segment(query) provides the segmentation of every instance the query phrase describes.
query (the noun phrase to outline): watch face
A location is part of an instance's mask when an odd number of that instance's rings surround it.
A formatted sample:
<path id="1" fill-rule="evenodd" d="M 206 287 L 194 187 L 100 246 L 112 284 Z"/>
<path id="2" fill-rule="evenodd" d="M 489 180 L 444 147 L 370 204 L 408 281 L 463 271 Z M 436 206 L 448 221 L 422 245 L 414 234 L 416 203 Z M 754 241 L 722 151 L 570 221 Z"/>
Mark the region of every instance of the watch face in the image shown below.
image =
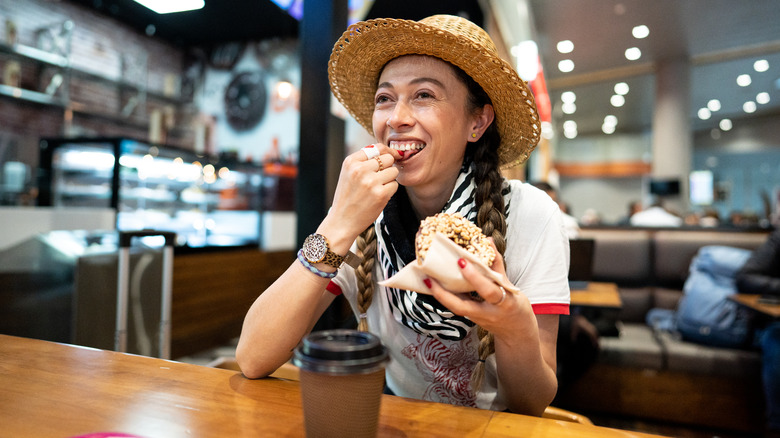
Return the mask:
<path id="1" fill-rule="evenodd" d="M 306 238 L 302 249 L 304 257 L 311 263 L 317 263 L 323 260 L 328 250 L 328 245 L 324 236 L 317 234 L 312 234 Z"/>

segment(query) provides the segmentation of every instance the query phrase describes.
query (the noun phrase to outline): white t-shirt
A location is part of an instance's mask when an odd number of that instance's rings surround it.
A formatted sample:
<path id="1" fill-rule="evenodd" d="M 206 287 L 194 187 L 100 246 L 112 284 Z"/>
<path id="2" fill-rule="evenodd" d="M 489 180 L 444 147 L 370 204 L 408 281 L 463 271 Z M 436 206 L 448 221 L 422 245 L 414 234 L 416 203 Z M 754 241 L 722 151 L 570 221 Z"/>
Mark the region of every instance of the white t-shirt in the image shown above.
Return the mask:
<path id="1" fill-rule="evenodd" d="M 386 369 L 387 385 L 396 395 L 413 398 L 502 411 L 507 408 L 498 391 L 495 355 L 487 357 L 485 378 L 482 386 L 476 395 L 470 389 L 470 376 L 478 360 L 477 347 L 479 342 L 475 328 L 463 340 L 449 341 L 422 335 L 399 323 L 394 317 L 385 288 L 375 284 L 374 298 L 366 314 L 370 331 L 378 335 L 389 351 L 391 359 Z M 511 187 L 510 213 L 507 219 L 507 247 L 505 254 L 508 278 L 527 296 L 536 314 L 567 314 L 569 306 L 568 268 L 569 264 L 568 239 L 559 208 L 544 192 L 520 181 L 510 181 Z M 357 283 L 354 269 L 344 266 L 333 281 L 342 290 L 357 316 Z M 382 270 L 375 266 L 374 275 L 377 280 L 384 280 Z"/>
<path id="2" fill-rule="evenodd" d="M 661 207 L 654 206 L 642 211 L 638 212 L 631 216 L 630 223 L 633 226 L 660 227 L 677 227 L 683 225 L 683 219 L 670 213 Z"/>

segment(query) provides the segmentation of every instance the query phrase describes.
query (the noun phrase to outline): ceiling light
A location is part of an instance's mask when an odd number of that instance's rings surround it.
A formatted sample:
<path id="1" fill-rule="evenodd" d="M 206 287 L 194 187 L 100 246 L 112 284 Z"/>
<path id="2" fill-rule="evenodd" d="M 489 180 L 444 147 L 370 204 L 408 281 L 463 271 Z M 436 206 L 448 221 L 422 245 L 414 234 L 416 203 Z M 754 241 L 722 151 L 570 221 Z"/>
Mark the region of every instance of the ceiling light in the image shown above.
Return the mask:
<path id="1" fill-rule="evenodd" d="M 558 42 L 556 47 L 559 52 L 563 54 L 571 53 L 574 49 L 574 45 L 572 41 L 568 40 L 563 40 L 559 42 Z"/>
<path id="2" fill-rule="evenodd" d="M 641 25 L 634 27 L 632 30 L 632 34 L 635 38 L 640 39 L 646 38 L 649 34 L 649 28 L 645 25 Z"/>
<path id="3" fill-rule="evenodd" d="M 715 99 L 711 99 L 707 104 L 707 107 L 710 111 L 715 112 L 720 110 L 721 108 L 721 104 L 719 100 Z"/>
<path id="4" fill-rule="evenodd" d="M 547 121 L 542 121 L 541 124 L 542 137 L 546 139 L 551 139 L 554 137 L 554 133 L 553 128 L 551 122 Z"/>
<path id="5" fill-rule="evenodd" d="M 739 86 L 745 87 L 750 85 L 752 81 L 750 75 L 746 74 L 742 74 L 738 76 L 736 81 Z"/>
<path id="6" fill-rule="evenodd" d="M 625 98 L 621 95 L 613 95 L 610 99 L 610 103 L 615 107 L 620 107 L 624 105 L 625 103 Z"/>
<path id="7" fill-rule="evenodd" d="M 205 0 L 134 0 L 138 3 L 159 14 L 163 14 L 179 12 L 202 9 L 205 4 Z"/>
<path id="8" fill-rule="evenodd" d="M 569 139 L 573 139 L 577 137 L 578 132 L 577 131 L 577 126 L 576 122 L 571 120 L 568 120 L 563 123 L 564 132 L 564 136 Z"/>
<path id="9" fill-rule="evenodd" d="M 633 61 L 638 60 L 641 56 L 641 51 L 638 47 L 633 47 L 628 49 L 625 52 L 625 56 L 628 60 Z"/>
<path id="10" fill-rule="evenodd" d="M 722 119 L 719 123 L 719 125 L 720 129 L 724 131 L 728 131 L 732 129 L 733 125 L 730 119 Z"/>
<path id="11" fill-rule="evenodd" d="M 570 103 L 563 103 L 562 108 L 563 113 L 568 114 L 574 114 L 576 111 L 576 104 L 572 102 L 568 102 Z"/>
<path id="12" fill-rule="evenodd" d="M 573 71 L 574 67 L 574 63 L 572 60 L 566 59 L 562 60 L 558 63 L 558 67 L 561 72 L 566 73 Z"/>
<path id="13" fill-rule="evenodd" d="M 698 117 L 702 120 L 708 120 L 711 116 L 711 111 L 707 108 L 700 108 L 697 113 Z"/>
<path id="14" fill-rule="evenodd" d="M 571 91 L 567 91 L 562 93 L 561 97 L 561 101 L 565 103 L 574 103 L 576 100 L 576 94 Z"/>
<path id="15" fill-rule="evenodd" d="M 753 66 L 755 71 L 758 72 L 764 72 L 768 70 L 769 69 L 769 65 L 768 61 L 764 59 L 760 59 L 760 60 L 755 61 Z"/>
<path id="16" fill-rule="evenodd" d="M 769 103 L 770 99 L 770 97 L 769 93 L 765 92 L 760 92 L 756 97 L 756 102 L 759 104 L 765 104 Z"/>
<path id="17" fill-rule="evenodd" d="M 531 40 L 526 40 L 520 42 L 511 48 L 511 52 L 517 59 L 516 69 L 520 77 L 527 82 L 535 80 L 539 72 L 538 49 L 537 44 Z"/>
<path id="18" fill-rule="evenodd" d="M 616 126 L 618 121 L 617 117 L 613 115 L 608 115 L 606 116 L 605 116 L 603 124 L 605 125 L 609 125 Z"/>
<path id="19" fill-rule="evenodd" d="M 615 93 L 619 95 L 625 95 L 629 92 L 629 88 L 628 84 L 624 82 L 620 82 L 615 85 L 614 88 Z"/>
<path id="20" fill-rule="evenodd" d="M 615 125 L 609 125 L 606 124 L 602 125 L 602 132 L 607 135 L 615 133 L 616 127 Z"/>
<path id="21" fill-rule="evenodd" d="M 755 102 L 751 101 L 748 101 L 743 104 L 743 111 L 747 113 L 752 113 L 756 111 L 757 107 Z"/>

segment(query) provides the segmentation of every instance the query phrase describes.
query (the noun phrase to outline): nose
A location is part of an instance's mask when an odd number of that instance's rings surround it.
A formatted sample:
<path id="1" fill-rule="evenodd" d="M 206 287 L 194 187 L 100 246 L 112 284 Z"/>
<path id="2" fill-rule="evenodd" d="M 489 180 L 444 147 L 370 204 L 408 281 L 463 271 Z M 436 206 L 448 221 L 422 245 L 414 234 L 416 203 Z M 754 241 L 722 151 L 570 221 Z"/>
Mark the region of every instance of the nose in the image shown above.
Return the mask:
<path id="1" fill-rule="evenodd" d="M 397 102 L 387 120 L 387 126 L 397 131 L 402 128 L 410 126 L 414 124 L 414 119 L 412 110 L 409 105 L 403 102 Z"/>

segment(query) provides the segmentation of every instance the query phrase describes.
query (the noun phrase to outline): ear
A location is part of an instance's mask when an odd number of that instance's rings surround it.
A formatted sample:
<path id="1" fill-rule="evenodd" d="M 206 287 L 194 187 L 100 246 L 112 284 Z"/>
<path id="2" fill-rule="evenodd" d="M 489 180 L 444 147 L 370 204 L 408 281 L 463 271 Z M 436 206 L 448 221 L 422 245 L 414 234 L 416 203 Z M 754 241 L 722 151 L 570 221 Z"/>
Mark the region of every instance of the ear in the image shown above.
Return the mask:
<path id="1" fill-rule="evenodd" d="M 474 121 L 468 139 L 469 142 L 475 142 L 480 139 L 485 131 L 494 120 L 495 116 L 494 110 L 492 104 L 485 104 L 474 116 Z"/>

